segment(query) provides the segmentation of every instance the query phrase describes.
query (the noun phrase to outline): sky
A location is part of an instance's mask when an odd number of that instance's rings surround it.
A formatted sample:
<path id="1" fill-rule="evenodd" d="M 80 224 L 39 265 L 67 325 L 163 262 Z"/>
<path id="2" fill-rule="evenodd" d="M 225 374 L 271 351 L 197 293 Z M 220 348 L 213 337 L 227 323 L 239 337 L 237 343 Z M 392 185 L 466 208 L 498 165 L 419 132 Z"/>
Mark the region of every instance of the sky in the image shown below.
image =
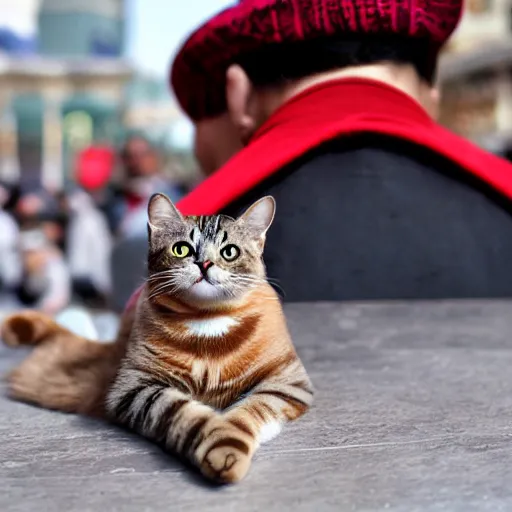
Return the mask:
<path id="1" fill-rule="evenodd" d="M 235 4 L 237 0 L 127 0 L 128 16 L 128 28 L 127 55 L 142 73 L 159 77 L 166 79 L 172 58 L 182 41 L 207 18 L 231 5 Z M 183 116 L 179 121 L 175 122 L 170 130 L 169 135 L 171 144 L 177 148 L 187 149 L 191 147 L 193 136 L 193 125 Z"/>
<path id="2" fill-rule="evenodd" d="M 189 33 L 211 15 L 231 5 L 235 4 L 237 0 L 128 0 L 128 13 L 129 11 L 127 53 L 141 71 L 157 75 L 166 76 L 171 59 L 180 43 Z"/>

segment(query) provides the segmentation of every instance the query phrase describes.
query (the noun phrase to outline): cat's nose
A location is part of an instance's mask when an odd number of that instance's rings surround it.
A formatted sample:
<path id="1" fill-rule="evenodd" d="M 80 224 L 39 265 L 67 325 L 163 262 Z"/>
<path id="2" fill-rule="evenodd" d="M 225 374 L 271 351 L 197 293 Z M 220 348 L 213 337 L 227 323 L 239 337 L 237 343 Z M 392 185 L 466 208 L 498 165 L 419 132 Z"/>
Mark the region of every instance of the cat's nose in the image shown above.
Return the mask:
<path id="1" fill-rule="evenodd" d="M 207 272 L 209 268 L 210 268 L 214 265 L 213 264 L 210 260 L 206 260 L 202 262 L 198 261 L 196 263 L 200 268 L 203 272 Z"/>

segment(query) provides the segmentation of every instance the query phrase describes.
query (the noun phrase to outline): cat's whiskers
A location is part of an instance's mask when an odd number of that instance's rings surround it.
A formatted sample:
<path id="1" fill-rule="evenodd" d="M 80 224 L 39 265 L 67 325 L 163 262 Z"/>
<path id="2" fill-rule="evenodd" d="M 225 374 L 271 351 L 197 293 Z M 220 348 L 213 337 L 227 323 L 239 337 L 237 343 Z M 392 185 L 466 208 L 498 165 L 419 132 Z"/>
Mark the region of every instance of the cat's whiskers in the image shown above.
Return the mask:
<path id="1" fill-rule="evenodd" d="M 170 294 L 175 293 L 179 286 L 175 279 L 167 279 L 164 283 L 155 285 L 155 289 L 152 289 L 148 297 L 150 300 L 155 298 L 165 293 Z"/>
<path id="2" fill-rule="evenodd" d="M 173 270 L 165 270 L 167 271 L 163 271 L 150 275 L 145 281 L 149 282 L 175 276 L 177 271 Z"/>
<path id="3" fill-rule="evenodd" d="M 247 284 L 252 284 L 256 286 L 260 284 L 270 284 L 280 292 L 280 295 L 284 298 L 286 294 L 283 288 L 279 284 L 277 279 L 267 278 L 263 278 L 255 275 L 247 274 L 248 275 L 237 276 L 233 276 L 234 278 Z"/>

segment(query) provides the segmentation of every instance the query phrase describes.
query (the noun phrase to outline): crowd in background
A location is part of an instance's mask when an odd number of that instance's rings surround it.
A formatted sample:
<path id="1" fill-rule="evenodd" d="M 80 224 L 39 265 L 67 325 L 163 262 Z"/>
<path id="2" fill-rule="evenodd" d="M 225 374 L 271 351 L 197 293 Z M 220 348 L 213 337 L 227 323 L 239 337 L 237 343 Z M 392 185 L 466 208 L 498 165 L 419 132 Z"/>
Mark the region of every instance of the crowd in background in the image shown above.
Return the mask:
<path id="1" fill-rule="evenodd" d="M 0 183 L 0 282 L 3 295 L 11 298 L 23 307 L 37 308 L 49 314 L 56 314 L 71 303 L 81 303 L 90 307 L 105 308 L 112 290 L 111 268 L 115 262 L 111 261 L 112 251 L 116 243 L 130 238 L 144 236 L 147 230 L 147 201 L 154 192 L 163 192 L 176 201 L 186 192 L 161 173 L 161 161 L 157 150 L 145 138 L 133 137 L 126 141 L 118 156 L 121 169 L 120 183 L 107 182 L 101 185 L 85 186 L 75 183 L 62 191 L 54 192 L 45 189 L 39 184 L 20 183 L 16 184 Z"/>

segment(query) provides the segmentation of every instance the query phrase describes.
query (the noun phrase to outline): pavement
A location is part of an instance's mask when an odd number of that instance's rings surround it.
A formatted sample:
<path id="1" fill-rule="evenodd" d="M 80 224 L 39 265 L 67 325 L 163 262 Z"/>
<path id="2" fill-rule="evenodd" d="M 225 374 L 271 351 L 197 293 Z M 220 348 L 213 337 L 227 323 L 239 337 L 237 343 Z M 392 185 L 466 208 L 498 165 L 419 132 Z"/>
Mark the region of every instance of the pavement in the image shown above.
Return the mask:
<path id="1" fill-rule="evenodd" d="M 83 418 L 46 411 L 0 398 L 0 512 L 148 511 L 360 511 L 431 512 L 512 511 L 512 301 L 461 301 L 375 304 L 298 304 L 285 307 L 293 339 L 317 389 L 314 408 L 302 419 L 288 426 L 278 438 L 259 450 L 247 479 L 236 486 L 216 487 L 208 484 L 195 472 L 147 441 L 113 426 Z M 1 348 L 0 372 L 12 367 L 24 354 Z"/>

